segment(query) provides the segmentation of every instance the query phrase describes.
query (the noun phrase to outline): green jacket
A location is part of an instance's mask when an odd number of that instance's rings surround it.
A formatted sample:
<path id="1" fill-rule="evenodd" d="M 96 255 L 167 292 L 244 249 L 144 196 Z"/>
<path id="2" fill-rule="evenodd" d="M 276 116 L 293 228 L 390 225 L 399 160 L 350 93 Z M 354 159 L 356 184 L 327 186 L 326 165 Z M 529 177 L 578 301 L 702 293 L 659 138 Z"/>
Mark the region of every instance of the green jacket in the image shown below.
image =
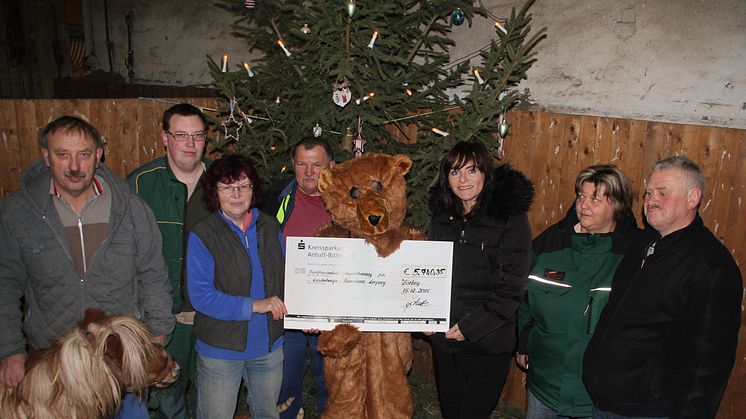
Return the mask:
<path id="1" fill-rule="evenodd" d="M 518 353 L 529 355 L 527 387 L 537 398 L 560 415 L 574 417 L 592 416 L 592 403 L 581 380 L 583 354 L 609 296 L 613 275 L 630 241 L 638 232 L 632 213 L 609 234 L 576 234 L 573 227 L 578 222 L 574 206 L 563 221 L 550 227 L 534 240 L 535 261 L 528 280 L 524 302 L 520 305 L 518 315 L 519 343 Z"/>
<path id="2" fill-rule="evenodd" d="M 187 238 L 192 226 L 209 214 L 205 203 L 202 198 L 202 184 L 198 183 L 191 197 L 187 200 L 187 186 L 178 180 L 169 166 L 165 156 L 156 159 L 136 169 L 127 176 L 130 187 L 138 195 L 150 206 L 153 211 L 163 239 L 163 253 L 168 269 L 172 289 L 173 305 L 173 313 L 193 310 L 184 290 L 184 270 Z M 205 169 L 212 163 L 209 159 L 202 158 Z"/>

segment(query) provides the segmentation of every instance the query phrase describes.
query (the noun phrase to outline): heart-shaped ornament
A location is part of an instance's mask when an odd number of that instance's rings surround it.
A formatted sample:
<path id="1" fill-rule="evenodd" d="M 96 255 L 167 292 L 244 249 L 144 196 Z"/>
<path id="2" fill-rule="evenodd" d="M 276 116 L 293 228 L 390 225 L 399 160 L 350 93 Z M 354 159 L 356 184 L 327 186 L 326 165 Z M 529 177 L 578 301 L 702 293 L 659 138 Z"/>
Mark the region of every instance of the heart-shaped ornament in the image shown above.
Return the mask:
<path id="1" fill-rule="evenodd" d="M 335 89 L 333 93 L 333 102 L 337 105 L 341 107 L 345 107 L 349 103 L 351 99 L 351 92 L 349 87 L 339 89 Z"/>

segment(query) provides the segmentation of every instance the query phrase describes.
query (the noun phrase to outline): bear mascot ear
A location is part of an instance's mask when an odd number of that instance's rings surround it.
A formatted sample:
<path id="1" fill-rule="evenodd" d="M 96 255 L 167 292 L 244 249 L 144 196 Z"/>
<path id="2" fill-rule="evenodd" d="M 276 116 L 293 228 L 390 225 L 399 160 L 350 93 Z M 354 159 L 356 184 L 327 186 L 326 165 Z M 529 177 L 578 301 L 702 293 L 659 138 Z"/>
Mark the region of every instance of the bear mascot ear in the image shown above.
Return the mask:
<path id="1" fill-rule="evenodd" d="M 398 169 L 402 176 L 406 174 L 410 169 L 413 163 L 411 159 L 405 155 L 399 154 L 393 156 L 394 163 L 394 167 Z"/>
<path id="2" fill-rule="evenodd" d="M 324 192 L 329 189 L 332 185 L 333 180 L 333 176 L 330 169 L 325 168 L 320 172 L 318 182 L 318 188 L 320 192 Z"/>

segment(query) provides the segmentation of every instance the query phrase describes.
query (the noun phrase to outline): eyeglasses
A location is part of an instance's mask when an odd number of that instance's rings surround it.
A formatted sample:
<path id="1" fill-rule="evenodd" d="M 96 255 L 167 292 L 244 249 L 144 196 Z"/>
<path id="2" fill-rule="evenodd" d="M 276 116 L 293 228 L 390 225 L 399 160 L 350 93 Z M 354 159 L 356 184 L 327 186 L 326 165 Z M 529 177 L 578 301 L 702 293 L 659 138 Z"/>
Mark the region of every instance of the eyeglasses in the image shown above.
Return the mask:
<path id="1" fill-rule="evenodd" d="M 206 139 L 206 132 L 187 133 L 181 132 L 173 133 L 166 130 L 166 133 L 171 135 L 175 141 L 180 142 L 187 142 L 190 138 L 196 143 L 204 142 Z"/>
<path id="2" fill-rule="evenodd" d="M 253 189 L 254 185 L 250 183 L 245 183 L 236 186 L 219 184 L 218 183 L 217 188 L 218 192 L 225 193 L 232 193 L 237 190 L 242 194 L 247 193 Z"/>

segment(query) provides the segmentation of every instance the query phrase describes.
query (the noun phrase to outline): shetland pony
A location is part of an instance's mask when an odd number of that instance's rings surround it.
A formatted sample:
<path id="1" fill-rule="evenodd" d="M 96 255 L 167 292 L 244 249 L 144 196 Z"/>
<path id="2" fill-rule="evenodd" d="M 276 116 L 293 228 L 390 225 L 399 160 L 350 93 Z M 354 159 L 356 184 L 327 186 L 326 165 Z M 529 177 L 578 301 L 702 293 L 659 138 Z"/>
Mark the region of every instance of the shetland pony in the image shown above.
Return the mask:
<path id="1" fill-rule="evenodd" d="M 105 316 L 102 310 L 88 309 L 79 326 L 57 340 L 51 347 L 31 353 L 26 365 L 26 375 L 14 391 L 0 386 L 0 410 L 3 418 L 26 419 L 55 419 L 60 418 L 97 419 L 111 417 L 118 410 L 123 393 L 141 394 L 150 385 L 161 387 L 174 383 L 179 373 L 179 366 L 160 344 L 151 343 L 153 336 L 141 322 L 130 316 Z"/>

